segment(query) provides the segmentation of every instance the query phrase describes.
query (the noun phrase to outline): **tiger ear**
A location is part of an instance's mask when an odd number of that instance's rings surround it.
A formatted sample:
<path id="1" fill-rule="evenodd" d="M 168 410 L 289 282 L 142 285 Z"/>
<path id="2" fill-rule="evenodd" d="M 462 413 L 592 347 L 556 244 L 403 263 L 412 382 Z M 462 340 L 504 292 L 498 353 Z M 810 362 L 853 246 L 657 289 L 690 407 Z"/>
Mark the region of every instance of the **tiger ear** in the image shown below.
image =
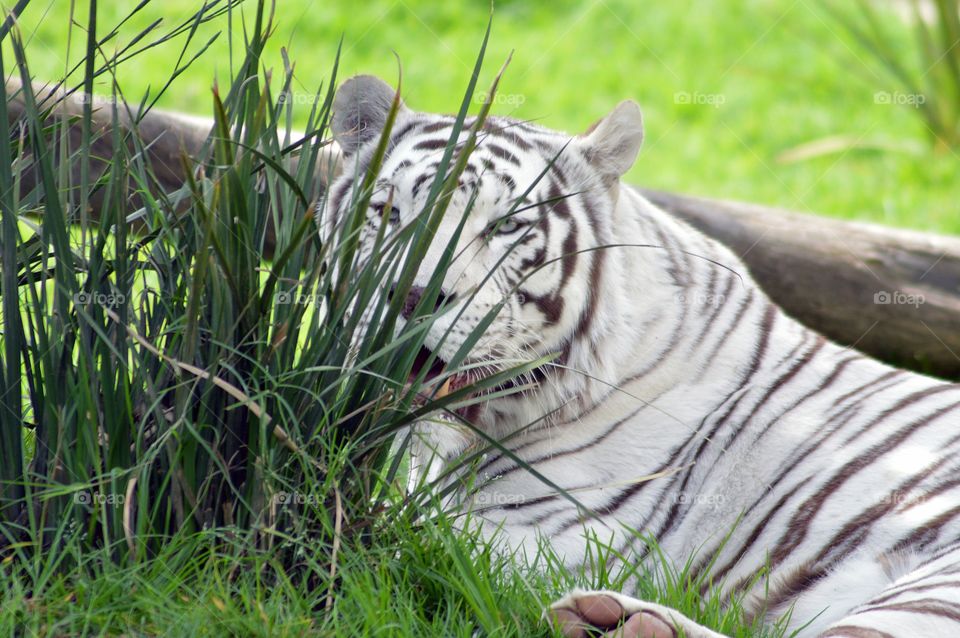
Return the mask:
<path id="1" fill-rule="evenodd" d="M 379 137 L 385 125 L 396 91 L 381 79 L 368 75 L 358 75 L 347 80 L 339 88 L 334 99 L 331 126 L 334 138 L 341 148 L 345 156 L 353 155 L 364 143 Z M 401 100 L 400 112 L 407 110 Z"/>
<path id="2" fill-rule="evenodd" d="M 593 125 L 578 139 L 588 160 L 607 178 L 617 179 L 627 172 L 636 160 L 643 140 L 643 126 L 640 108 L 634 101 L 626 100 L 617 105 L 611 113 Z"/>

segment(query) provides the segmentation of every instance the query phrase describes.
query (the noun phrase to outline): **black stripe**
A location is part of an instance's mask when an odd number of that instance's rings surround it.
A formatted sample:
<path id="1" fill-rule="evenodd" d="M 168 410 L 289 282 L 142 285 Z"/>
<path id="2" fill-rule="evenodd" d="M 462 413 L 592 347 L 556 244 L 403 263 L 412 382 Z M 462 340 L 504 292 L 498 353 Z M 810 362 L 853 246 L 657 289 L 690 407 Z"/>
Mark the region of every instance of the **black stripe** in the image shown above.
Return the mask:
<path id="1" fill-rule="evenodd" d="M 443 119 L 443 120 L 431 122 L 422 126 L 420 130 L 424 133 L 433 133 L 453 126 L 453 120 Z"/>
<path id="2" fill-rule="evenodd" d="M 770 564 L 775 567 L 788 559 L 791 554 L 806 538 L 810 525 L 826 501 L 834 494 L 852 477 L 868 467 L 892 450 L 913 434 L 936 418 L 946 413 L 949 409 L 942 409 L 930 416 L 919 419 L 910 423 L 868 450 L 847 462 L 814 494 L 802 503 L 791 520 L 787 530 L 770 554 Z M 881 417 L 872 421 L 869 428 L 880 422 Z"/>
<path id="3" fill-rule="evenodd" d="M 857 613 L 868 613 L 874 611 L 890 612 L 897 611 L 918 615 L 936 616 L 960 623 L 960 604 L 950 602 L 938 599 L 927 598 L 899 603 L 868 607 Z"/>
<path id="4" fill-rule="evenodd" d="M 847 445 L 857 439 L 865 433 L 870 431 L 873 426 L 881 422 L 897 412 L 913 405 L 922 400 L 945 391 L 956 392 L 957 386 L 945 383 L 940 383 L 924 390 L 913 393 L 902 399 L 893 406 L 886 410 L 878 416 L 869 424 L 860 429 L 843 441 L 843 445 Z"/>
<path id="5" fill-rule="evenodd" d="M 416 178 L 412 186 L 412 195 L 415 199 L 418 195 L 420 190 L 425 183 L 429 181 L 432 183 L 436 176 L 435 174 L 433 175 L 427 173 L 423 173 Z"/>
<path id="6" fill-rule="evenodd" d="M 940 582 L 914 585 L 898 589 L 891 593 L 870 599 L 867 603 L 871 605 L 880 605 L 884 603 L 889 602 L 903 595 L 920 592 L 925 592 L 943 588 L 944 589 L 960 589 L 960 581 L 952 581 L 944 582 Z M 924 577 L 922 580 L 926 580 L 932 576 L 937 576 L 940 574 L 932 574 Z"/>
<path id="7" fill-rule="evenodd" d="M 402 127 L 391 132 L 391 145 L 395 146 L 403 138 L 419 123 L 415 119 L 405 123 Z"/>
<path id="8" fill-rule="evenodd" d="M 417 151 L 423 151 L 425 150 L 430 151 L 441 150 L 446 148 L 449 140 L 445 138 L 433 138 L 431 139 L 426 139 L 418 142 L 414 145 L 412 150 Z"/>
<path id="9" fill-rule="evenodd" d="M 876 390 L 866 395 L 863 394 L 866 389 L 876 384 L 880 384 L 889 379 L 904 375 L 905 370 L 894 370 L 874 379 L 867 383 L 857 387 L 835 399 L 832 407 L 836 407 L 844 401 L 850 398 L 855 397 L 859 400 L 872 395 Z"/>
<path id="10" fill-rule="evenodd" d="M 622 425 L 634 417 L 648 406 L 644 405 L 632 412 L 627 416 L 616 422 L 611 426 L 598 436 L 590 441 L 574 447 L 558 451 L 552 450 L 545 454 L 534 459 L 524 459 L 526 465 L 535 467 L 539 464 L 581 452 L 597 445 L 619 430 Z M 510 474 L 525 469 L 515 464 L 514 466 L 496 473 L 498 480 Z M 517 454 L 517 449 L 514 449 L 512 453 Z"/>
<path id="11" fill-rule="evenodd" d="M 495 156 L 516 166 L 521 166 L 521 163 L 518 157 L 506 148 L 498 144 L 489 142 L 483 144 L 481 148 L 488 150 Z"/>

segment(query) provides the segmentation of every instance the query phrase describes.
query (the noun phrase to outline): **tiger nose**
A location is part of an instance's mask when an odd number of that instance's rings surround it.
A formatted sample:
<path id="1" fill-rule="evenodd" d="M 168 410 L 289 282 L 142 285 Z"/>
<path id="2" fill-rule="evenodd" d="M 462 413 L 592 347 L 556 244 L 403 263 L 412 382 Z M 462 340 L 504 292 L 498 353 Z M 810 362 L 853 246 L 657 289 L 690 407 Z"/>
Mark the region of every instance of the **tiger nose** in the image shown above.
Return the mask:
<path id="1" fill-rule="evenodd" d="M 401 315 L 406 319 L 410 318 L 426 291 L 425 287 L 419 286 L 412 286 L 409 291 L 401 309 Z M 447 295 L 441 290 L 437 297 L 434 307 L 434 312 L 438 311 L 442 306 L 453 299 L 453 295 Z M 395 290 L 391 290 L 392 297 Z"/>

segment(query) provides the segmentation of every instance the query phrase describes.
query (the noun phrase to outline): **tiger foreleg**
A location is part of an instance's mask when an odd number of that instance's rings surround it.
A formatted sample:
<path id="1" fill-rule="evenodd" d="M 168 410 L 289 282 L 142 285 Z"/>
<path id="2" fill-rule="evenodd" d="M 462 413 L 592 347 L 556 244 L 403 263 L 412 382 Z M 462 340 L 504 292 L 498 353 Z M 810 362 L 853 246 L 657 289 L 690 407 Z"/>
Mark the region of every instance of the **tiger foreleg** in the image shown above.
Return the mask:
<path id="1" fill-rule="evenodd" d="M 899 578 L 886 588 L 825 629 L 817 638 L 934 638 L 960 636 L 960 549 L 954 549 L 924 563 Z"/>
<path id="2" fill-rule="evenodd" d="M 455 421 L 438 416 L 430 420 L 419 422 L 411 426 L 412 434 L 408 451 L 410 458 L 410 470 L 408 478 L 408 492 L 414 492 L 421 487 L 435 482 L 449 462 L 460 454 L 475 441 L 476 437 L 471 431 L 461 426 Z"/>
<path id="3" fill-rule="evenodd" d="M 688 638 L 726 638 L 722 635 L 706 628 L 673 609 L 660 605 L 646 602 L 615 592 L 603 590 L 590 591 L 574 590 L 547 608 L 544 615 L 552 622 L 560 627 L 564 635 L 577 638 L 598 635 L 620 638 L 678 638 L 682 635 Z"/>

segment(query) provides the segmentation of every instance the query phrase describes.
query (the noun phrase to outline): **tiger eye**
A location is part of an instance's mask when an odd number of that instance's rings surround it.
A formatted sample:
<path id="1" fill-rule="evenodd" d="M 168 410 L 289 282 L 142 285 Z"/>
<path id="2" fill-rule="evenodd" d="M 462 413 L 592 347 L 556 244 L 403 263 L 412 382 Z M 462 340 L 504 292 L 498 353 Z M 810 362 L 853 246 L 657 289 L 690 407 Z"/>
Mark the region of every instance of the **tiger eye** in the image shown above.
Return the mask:
<path id="1" fill-rule="evenodd" d="M 395 206 L 391 206 L 387 221 L 391 224 L 395 224 L 400 222 L 400 210 Z M 375 204 L 372 207 L 382 219 L 385 208 L 385 204 Z"/>

